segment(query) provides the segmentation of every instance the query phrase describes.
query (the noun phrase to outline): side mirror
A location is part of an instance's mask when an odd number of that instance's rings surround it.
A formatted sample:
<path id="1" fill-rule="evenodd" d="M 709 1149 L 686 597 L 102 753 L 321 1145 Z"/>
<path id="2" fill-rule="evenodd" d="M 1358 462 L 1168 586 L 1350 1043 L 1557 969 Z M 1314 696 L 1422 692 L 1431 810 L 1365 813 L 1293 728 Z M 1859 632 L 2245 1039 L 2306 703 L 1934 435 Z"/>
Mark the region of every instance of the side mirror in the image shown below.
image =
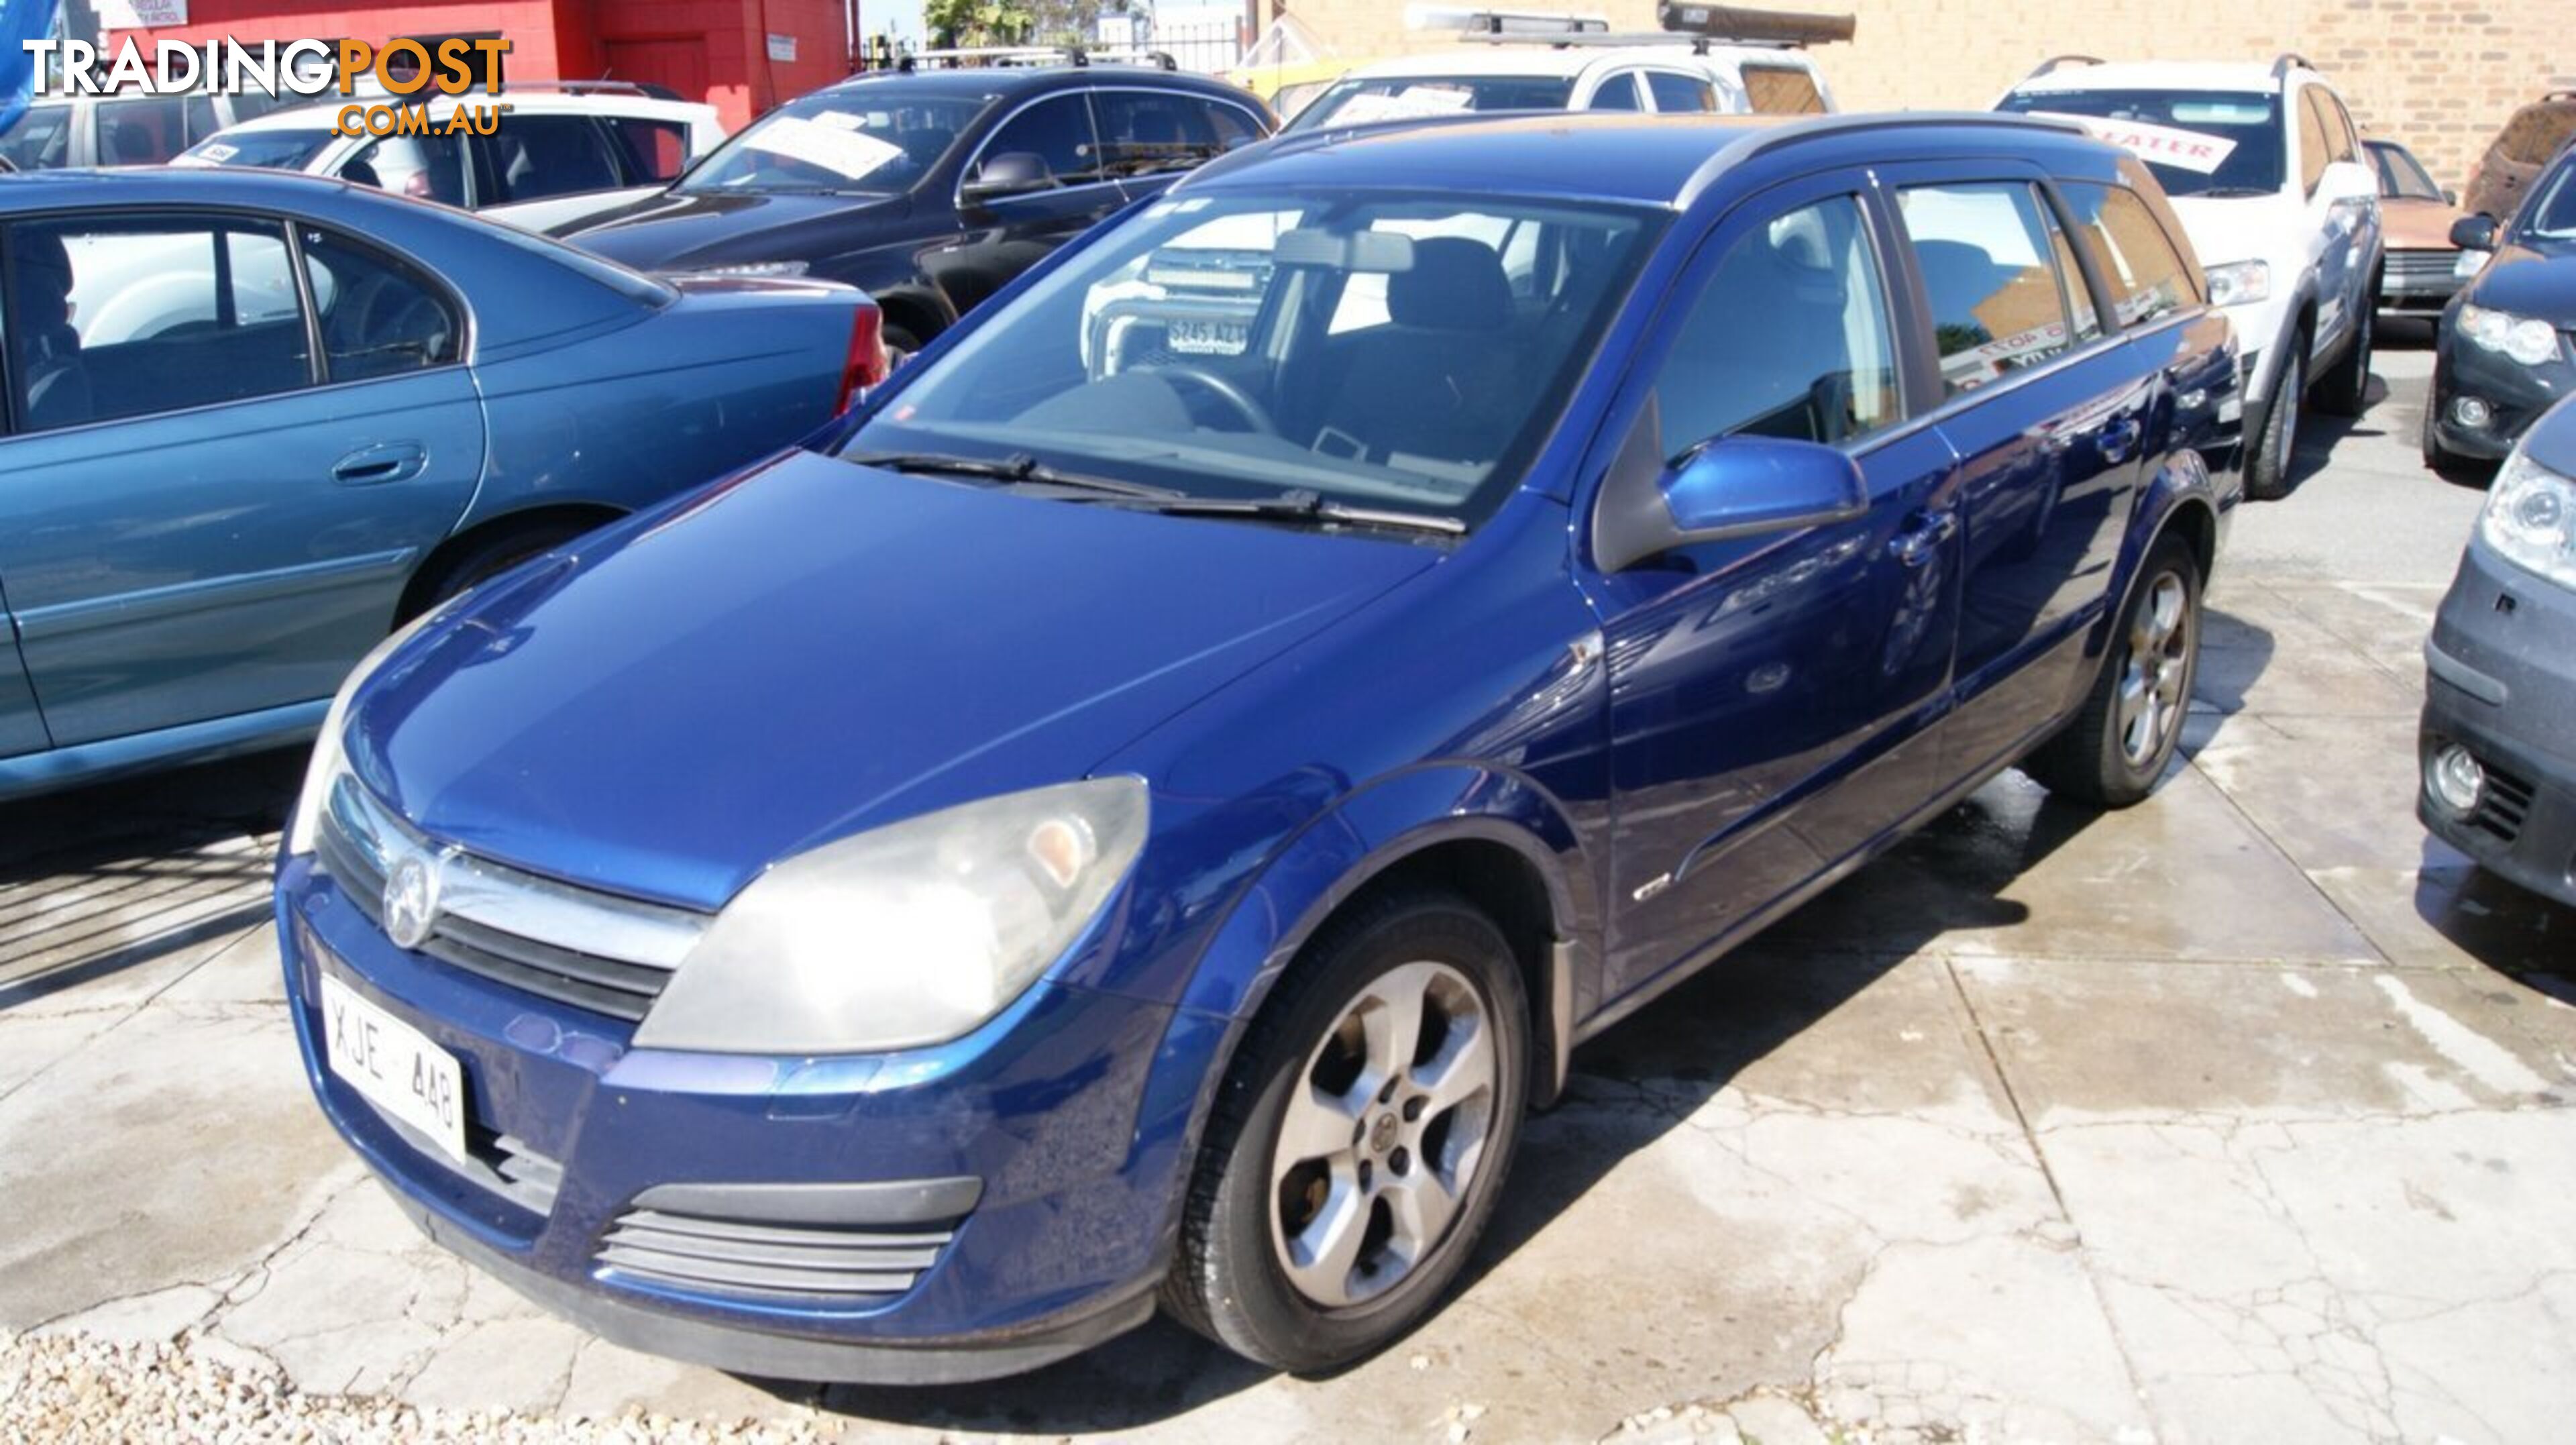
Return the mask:
<path id="1" fill-rule="evenodd" d="M 2453 223 L 2447 236 L 2452 245 L 2464 250 L 2493 251 L 2496 247 L 2498 224 L 2495 218 L 2483 214 L 2462 217 Z"/>
<path id="2" fill-rule="evenodd" d="M 2451 188 L 2442 188 L 2439 193 L 2442 200 L 2445 205 L 2456 207 L 2458 203 L 2458 192 Z"/>
<path id="3" fill-rule="evenodd" d="M 1677 467 L 1666 469 L 1656 457 L 1656 410 L 1650 405 L 1605 481 L 1593 523 L 1595 559 L 1602 570 L 1614 572 L 1678 547 L 1842 522 L 1865 514 L 1870 506 L 1866 484 L 1856 463 L 1840 450 L 1814 443 L 1745 436 L 1728 437 L 1703 445 Z"/>
<path id="4" fill-rule="evenodd" d="M 2320 181 L 2320 189 L 2330 200 L 2376 200 L 2380 193 L 2377 175 L 2371 168 L 2356 161 L 2337 161 L 2328 166 Z"/>
<path id="5" fill-rule="evenodd" d="M 1038 154 L 1026 152 L 1006 152 L 985 157 L 975 177 L 963 183 L 961 194 L 966 201 L 978 204 L 1055 188 L 1056 181 L 1046 160 Z"/>

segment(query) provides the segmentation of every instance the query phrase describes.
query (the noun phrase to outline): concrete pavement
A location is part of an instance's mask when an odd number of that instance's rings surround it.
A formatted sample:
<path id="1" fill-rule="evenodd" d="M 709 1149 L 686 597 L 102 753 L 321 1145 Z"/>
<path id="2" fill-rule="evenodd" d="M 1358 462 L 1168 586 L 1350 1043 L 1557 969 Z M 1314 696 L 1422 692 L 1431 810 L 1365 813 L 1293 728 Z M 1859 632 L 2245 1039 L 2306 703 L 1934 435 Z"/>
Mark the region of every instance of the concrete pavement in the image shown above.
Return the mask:
<path id="1" fill-rule="evenodd" d="M 2390 349 L 2378 367 L 2389 391 L 2359 423 L 2316 438 L 2295 495 L 2242 513 L 2216 589 L 2187 757 L 2148 805 L 2109 817 L 2060 806 L 2008 774 L 1909 844 L 1579 1055 L 1571 1098 L 1531 1127 L 1494 1234 L 1458 1295 L 1412 1339 L 1330 1381 L 1272 1378 L 1163 1323 L 1030 1379 L 952 1391 L 825 1390 L 742 1381 L 590 1342 L 418 1240 L 337 1144 L 304 1094 L 261 909 L 266 855 L 297 764 L 274 758 L 0 810 L 0 1328 L 164 1340 L 300 1387 L 474 1410 L 772 1420 L 855 1439 L 1020 1433 L 1182 1439 L 1660 1440 L 1697 1437 L 2157 1441 L 2562 1439 L 2576 1403 L 2576 916 L 2476 875 L 2411 818 L 2421 639 L 2482 497 L 2422 472 L 2412 446 L 2429 355 Z"/>

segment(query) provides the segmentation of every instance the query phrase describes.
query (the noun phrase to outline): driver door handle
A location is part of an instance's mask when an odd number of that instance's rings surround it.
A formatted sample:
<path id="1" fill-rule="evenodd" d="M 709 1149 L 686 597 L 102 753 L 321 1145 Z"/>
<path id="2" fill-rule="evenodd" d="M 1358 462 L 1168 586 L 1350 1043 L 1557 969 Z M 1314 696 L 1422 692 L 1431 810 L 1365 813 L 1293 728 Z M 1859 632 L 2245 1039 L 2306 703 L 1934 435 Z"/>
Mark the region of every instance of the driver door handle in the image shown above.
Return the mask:
<path id="1" fill-rule="evenodd" d="M 1890 541 L 1889 549 L 1906 567 L 1921 567 L 1933 560 L 1943 545 L 1956 535 L 1960 525 L 1955 511 L 1945 510 L 1918 515 Z"/>

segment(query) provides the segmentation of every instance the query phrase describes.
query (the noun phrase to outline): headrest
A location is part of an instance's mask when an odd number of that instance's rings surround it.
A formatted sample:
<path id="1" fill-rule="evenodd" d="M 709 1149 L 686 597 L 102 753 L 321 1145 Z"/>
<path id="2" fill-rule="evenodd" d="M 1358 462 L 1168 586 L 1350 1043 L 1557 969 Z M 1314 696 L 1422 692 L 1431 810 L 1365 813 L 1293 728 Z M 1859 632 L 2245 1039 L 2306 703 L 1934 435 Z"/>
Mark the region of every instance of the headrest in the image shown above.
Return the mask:
<path id="1" fill-rule="evenodd" d="M 14 284 L 17 302 L 22 312 L 22 324 L 32 328 L 61 327 L 69 318 L 69 300 L 75 283 L 66 246 L 59 234 L 31 228 L 12 237 Z"/>
<path id="2" fill-rule="evenodd" d="M 1457 331 L 1490 331 L 1503 329 L 1510 321 L 1512 300 L 1509 282 L 1498 254 L 1490 246 L 1466 237 L 1435 237 L 1415 240 L 1411 267 L 1388 277 L 1387 304 L 1392 321 L 1406 326 Z"/>

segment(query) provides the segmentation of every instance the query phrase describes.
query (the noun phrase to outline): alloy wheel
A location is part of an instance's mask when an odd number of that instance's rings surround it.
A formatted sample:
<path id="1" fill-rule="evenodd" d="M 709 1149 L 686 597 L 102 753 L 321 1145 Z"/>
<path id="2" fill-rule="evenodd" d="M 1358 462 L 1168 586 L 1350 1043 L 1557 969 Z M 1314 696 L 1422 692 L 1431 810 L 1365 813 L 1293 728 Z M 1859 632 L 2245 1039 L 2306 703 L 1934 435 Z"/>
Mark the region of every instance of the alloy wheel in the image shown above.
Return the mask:
<path id="1" fill-rule="evenodd" d="M 2283 489 L 2287 488 L 2293 464 L 2297 429 L 2305 385 L 2303 358 L 2293 355 L 2285 359 L 2272 421 L 2275 430 L 2268 442 L 2275 460 L 2275 472 Z"/>
<path id="2" fill-rule="evenodd" d="M 2181 577 L 2167 571 L 2157 576 L 2131 619 L 2127 659 L 2117 695 L 2116 724 L 2124 757 L 2134 769 L 2155 761 L 2180 723 L 2188 706 L 2183 690 L 2187 680 L 2191 622 L 2186 585 Z"/>
<path id="3" fill-rule="evenodd" d="M 1439 1248 L 1467 1198 L 1496 1122 L 1497 1055 L 1493 1023 L 1485 1002 L 1465 974 L 1445 963 L 1406 963 L 1377 976 L 1346 1004 L 1313 1051 L 1291 1091 L 1272 1158 L 1271 1236 L 1278 1263 L 1297 1293 L 1328 1310 L 1365 1303 L 1407 1278 Z"/>

